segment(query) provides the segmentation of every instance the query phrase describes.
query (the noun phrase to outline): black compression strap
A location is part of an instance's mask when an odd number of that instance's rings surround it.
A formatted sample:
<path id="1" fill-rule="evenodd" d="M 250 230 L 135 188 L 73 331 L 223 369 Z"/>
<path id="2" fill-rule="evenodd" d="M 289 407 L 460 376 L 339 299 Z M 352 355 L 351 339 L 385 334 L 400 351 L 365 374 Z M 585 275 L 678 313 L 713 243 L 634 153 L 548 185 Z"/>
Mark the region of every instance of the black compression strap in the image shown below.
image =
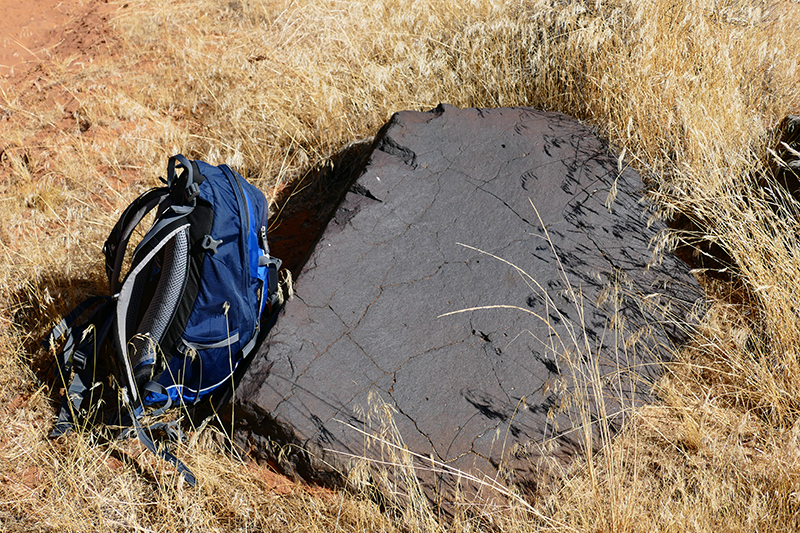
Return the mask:
<path id="1" fill-rule="evenodd" d="M 177 457 L 167 450 L 165 446 L 157 447 L 151 437 L 152 428 L 143 428 L 138 419 L 137 413 L 131 406 L 128 400 L 126 392 L 123 392 L 122 400 L 125 406 L 128 411 L 138 438 L 143 445 L 155 455 L 174 465 L 178 471 L 192 488 L 196 486 L 196 478 L 186 465 L 181 461 Z"/>

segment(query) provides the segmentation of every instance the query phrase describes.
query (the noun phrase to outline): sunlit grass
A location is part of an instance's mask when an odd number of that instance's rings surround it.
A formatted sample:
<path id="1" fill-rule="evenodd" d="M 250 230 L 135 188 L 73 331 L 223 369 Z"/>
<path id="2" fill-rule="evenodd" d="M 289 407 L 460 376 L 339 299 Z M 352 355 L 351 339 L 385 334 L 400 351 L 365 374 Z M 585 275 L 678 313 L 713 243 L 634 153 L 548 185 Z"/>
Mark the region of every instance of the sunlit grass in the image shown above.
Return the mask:
<path id="1" fill-rule="evenodd" d="M 41 92 L 0 81 L 0 299 L 0 525 L 7 530 L 230 530 L 379 531 L 430 529 L 452 530 L 737 531 L 796 529 L 800 498 L 798 364 L 800 349 L 797 203 L 782 197 L 788 208 L 776 216 L 775 200 L 761 195 L 758 181 L 767 175 L 767 149 L 776 143 L 772 129 L 786 114 L 799 111 L 800 6 L 792 2 L 745 0 L 536 1 L 332 0 L 186 0 L 169 3 L 141 0 L 116 4 L 114 57 L 55 57 L 34 75 Z M 37 344 L 57 317 L 91 291 L 104 289 L 100 247 L 122 208 L 163 173 L 167 157 L 177 152 L 236 167 L 273 197 L 346 144 L 372 135 L 397 110 L 434 108 L 440 101 L 463 107 L 526 106 L 563 112 L 584 121 L 645 177 L 649 196 L 664 217 L 680 211 L 704 226 L 704 237 L 725 247 L 741 275 L 734 283 L 706 280 L 711 305 L 698 334 L 658 384 L 660 403 L 637 411 L 621 434 L 597 456 L 571 464 L 532 513 L 523 506 L 482 518 L 464 514 L 443 523 L 420 503 L 410 512 L 381 513 L 377 506 L 342 493 L 319 496 L 296 485 L 287 496 L 273 493 L 257 474 L 235 462 L 206 434 L 180 451 L 204 483 L 195 493 L 176 481 L 166 466 L 151 461 L 133 442 L 94 446 L 88 434 L 53 443 L 46 438 L 55 408 L 48 387 L 36 380 L 52 359 Z"/>

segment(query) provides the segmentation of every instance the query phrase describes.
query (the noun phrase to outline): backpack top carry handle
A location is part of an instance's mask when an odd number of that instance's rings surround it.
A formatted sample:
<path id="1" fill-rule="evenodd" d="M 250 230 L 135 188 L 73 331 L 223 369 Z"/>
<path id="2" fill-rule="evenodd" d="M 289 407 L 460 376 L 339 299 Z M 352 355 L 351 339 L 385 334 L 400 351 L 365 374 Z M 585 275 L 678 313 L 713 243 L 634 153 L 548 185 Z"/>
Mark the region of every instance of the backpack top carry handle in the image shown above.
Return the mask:
<path id="1" fill-rule="evenodd" d="M 111 232 L 103 248 L 105 259 L 106 274 L 109 280 L 111 295 L 118 294 L 121 285 L 120 276 L 128 242 L 135 228 L 153 208 L 158 207 L 159 214 L 171 205 L 178 206 L 188 206 L 193 210 L 199 189 L 199 185 L 204 179 L 200 173 L 196 162 L 188 160 L 181 154 L 169 158 L 166 186 L 151 189 L 142 194 L 127 207 Z M 176 175 L 176 167 L 185 169 L 181 174 Z"/>

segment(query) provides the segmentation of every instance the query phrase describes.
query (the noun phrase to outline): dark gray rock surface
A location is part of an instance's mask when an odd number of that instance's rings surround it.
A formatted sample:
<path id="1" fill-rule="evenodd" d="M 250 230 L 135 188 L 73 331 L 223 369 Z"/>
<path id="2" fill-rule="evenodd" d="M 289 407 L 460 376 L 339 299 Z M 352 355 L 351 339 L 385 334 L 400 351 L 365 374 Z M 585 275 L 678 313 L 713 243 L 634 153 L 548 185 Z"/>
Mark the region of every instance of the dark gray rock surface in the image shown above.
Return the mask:
<path id="1" fill-rule="evenodd" d="M 515 483 L 535 483 L 541 457 L 566 457 L 582 449 L 580 405 L 594 423 L 603 412 L 595 398 L 601 394 L 612 432 L 633 402 L 648 399 L 649 385 L 659 372 L 659 363 L 686 334 L 680 325 L 702 294 L 685 264 L 668 254 L 651 265 L 651 241 L 663 225 L 648 220 L 639 176 L 629 169 L 619 173 L 617 158 L 585 127 L 563 115 L 520 108 L 462 110 L 442 104 L 432 112 L 398 112 L 376 137 L 368 164 L 339 207 L 295 283 L 295 291 L 235 393 L 255 454 L 262 453 L 303 477 L 316 478 L 325 466 L 345 472 L 352 455 L 387 459 L 387 448 L 368 447 L 364 432 L 372 434 L 381 429 L 381 401 L 390 406 L 397 432 L 411 451 L 474 475 L 496 476 L 498 468 Z M 424 483 L 452 488 L 453 476 L 425 473 L 429 460 L 419 461 Z"/>

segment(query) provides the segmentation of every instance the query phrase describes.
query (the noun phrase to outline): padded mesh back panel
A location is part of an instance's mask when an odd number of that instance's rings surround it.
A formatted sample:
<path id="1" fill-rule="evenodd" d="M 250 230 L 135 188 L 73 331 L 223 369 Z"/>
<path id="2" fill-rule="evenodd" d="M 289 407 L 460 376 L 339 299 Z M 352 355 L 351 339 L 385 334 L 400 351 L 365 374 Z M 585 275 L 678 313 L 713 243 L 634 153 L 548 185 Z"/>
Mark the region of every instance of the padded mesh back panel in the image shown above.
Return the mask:
<path id="1" fill-rule="evenodd" d="M 188 255 L 189 251 L 188 238 L 188 231 L 180 231 L 164 245 L 161 270 L 156 289 L 142 320 L 138 327 L 131 341 L 133 349 L 130 353 L 132 366 L 136 368 L 142 363 L 150 363 L 156 359 L 156 343 L 160 341 L 164 335 L 180 299 L 187 274 Z M 129 309 L 136 310 L 133 304 Z"/>

